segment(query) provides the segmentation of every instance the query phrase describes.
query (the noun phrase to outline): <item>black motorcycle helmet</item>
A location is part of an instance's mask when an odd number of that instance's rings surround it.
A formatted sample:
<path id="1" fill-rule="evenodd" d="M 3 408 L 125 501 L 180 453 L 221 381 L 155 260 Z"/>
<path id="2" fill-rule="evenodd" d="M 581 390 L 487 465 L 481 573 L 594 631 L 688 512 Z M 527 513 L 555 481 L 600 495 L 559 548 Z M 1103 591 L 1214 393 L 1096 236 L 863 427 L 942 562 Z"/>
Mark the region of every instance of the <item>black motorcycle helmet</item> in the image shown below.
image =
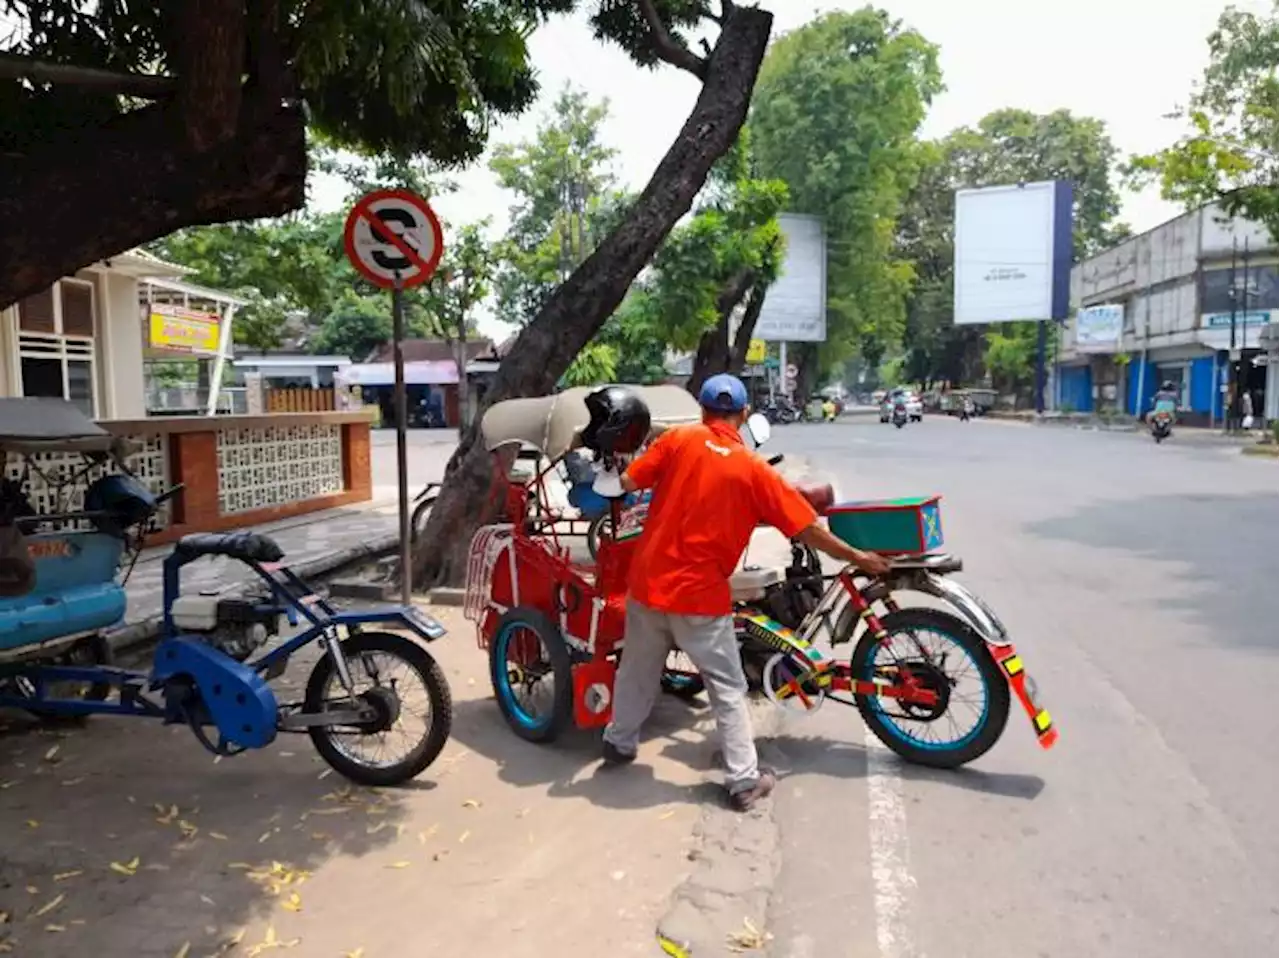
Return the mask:
<path id="1" fill-rule="evenodd" d="M 651 416 L 648 408 L 639 395 L 623 386 L 607 386 L 590 393 L 584 400 L 591 420 L 582 434 L 582 442 L 585 447 L 603 456 L 626 455 L 636 452 L 648 438 L 651 427 Z"/>

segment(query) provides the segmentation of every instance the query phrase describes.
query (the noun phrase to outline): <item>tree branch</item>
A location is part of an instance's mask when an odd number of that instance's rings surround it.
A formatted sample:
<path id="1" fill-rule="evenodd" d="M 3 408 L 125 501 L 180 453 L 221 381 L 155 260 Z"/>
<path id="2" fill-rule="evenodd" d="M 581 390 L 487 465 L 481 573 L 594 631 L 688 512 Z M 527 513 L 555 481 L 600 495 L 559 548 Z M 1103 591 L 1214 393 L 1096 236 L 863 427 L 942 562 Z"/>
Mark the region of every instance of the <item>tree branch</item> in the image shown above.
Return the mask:
<path id="1" fill-rule="evenodd" d="M 48 62 L 0 50 L 0 79 L 27 80 L 33 83 L 87 88 L 150 100 L 159 100 L 171 95 L 177 87 L 176 78 L 170 76 L 137 74 Z"/>
<path id="2" fill-rule="evenodd" d="M 75 131 L 29 154 L 0 157 L 0 308 L 49 287 L 54 281 L 81 268 L 184 227 L 280 215 L 304 205 L 306 161 L 304 119 L 299 109 L 280 107 L 270 116 L 242 125 L 233 137 L 201 153 L 189 149 L 176 102 L 128 112 L 95 129 Z M 91 167 L 85 167 L 85 156 L 94 158 Z"/>
<path id="3" fill-rule="evenodd" d="M 638 0 L 638 4 L 650 29 L 655 54 L 660 59 L 695 76 L 701 81 L 705 81 L 707 73 L 707 61 L 693 53 L 681 43 L 676 41 L 671 35 L 657 10 L 653 0 Z"/>

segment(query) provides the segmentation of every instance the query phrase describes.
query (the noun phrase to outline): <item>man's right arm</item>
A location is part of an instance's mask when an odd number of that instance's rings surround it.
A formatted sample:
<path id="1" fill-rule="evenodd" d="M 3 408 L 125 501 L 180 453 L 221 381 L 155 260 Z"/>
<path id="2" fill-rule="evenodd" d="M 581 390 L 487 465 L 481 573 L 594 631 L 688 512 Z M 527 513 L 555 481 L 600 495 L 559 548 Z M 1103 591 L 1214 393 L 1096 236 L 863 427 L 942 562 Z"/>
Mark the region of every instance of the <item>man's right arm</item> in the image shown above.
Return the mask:
<path id="1" fill-rule="evenodd" d="M 628 494 L 643 489 L 652 488 L 656 483 L 676 444 L 678 434 L 676 430 L 667 430 L 660 434 L 639 457 L 628 466 L 621 478 L 622 489 Z"/>
<path id="2" fill-rule="evenodd" d="M 798 541 L 830 556 L 844 563 L 853 565 L 870 575 L 882 575 L 888 572 L 892 566 L 889 560 L 878 554 L 856 549 L 834 535 L 819 521 L 815 521 L 794 538 Z"/>
<path id="3" fill-rule="evenodd" d="M 853 565 L 870 575 L 880 575 L 889 572 L 890 564 L 883 556 L 854 548 L 832 534 L 822 523 L 810 503 L 771 467 L 761 461 L 756 476 L 756 490 L 757 504 L 765 521 L 787 536 L 808 545 L 844 563 Z"/>

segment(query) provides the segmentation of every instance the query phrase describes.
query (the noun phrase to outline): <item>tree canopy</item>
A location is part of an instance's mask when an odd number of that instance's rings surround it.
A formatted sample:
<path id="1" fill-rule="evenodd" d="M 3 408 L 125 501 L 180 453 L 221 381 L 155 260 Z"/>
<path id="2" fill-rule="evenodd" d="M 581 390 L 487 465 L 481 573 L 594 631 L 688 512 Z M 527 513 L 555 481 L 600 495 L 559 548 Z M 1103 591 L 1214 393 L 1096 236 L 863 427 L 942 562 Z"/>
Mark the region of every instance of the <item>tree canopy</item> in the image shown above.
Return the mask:
<path id="1" fill-rule="evenodd" d="M 910 265 L 894 254 L 894 232 L 903 199 L 918 177 L 921 160 L 915 134 L 932 99 L 942 88 L 935 45 L 882 10 L 867 7 L 855 12 L 828 13 L 783 36 L 772 46 L 763 66 L 751 114 L 753 145 L 760 175 L 787 183 L 790 211 L 823 216 L 828 240 L 828 342 L 824 348 L 828 362 L 838 360 L 858 348 L 876 350 L 900 337 L 904 315 L 903 303 L 912 278 Z"/>
<path id="2" fill-rule="evenodd" d="M 427 157 L 448 166 L 466 163 L 481 154 L 494 118 L 521 112 L 538 92 L 525 41 L 530 31 L 549 14 L 572 9 L 573 0 L 463 0 L 447 3 L 395 0 L 200 0 L 169 4 L 36 0 L 0 0 L 0 8 L 21 24 L 0 50 L 0 305 L 7 305 L 88 264 L 187 226 L 278 216 L 304 204 L 306 123 L 338 144 L 375 153 Z"/>
<path id="3" fill-rule="evenodd" d="M 611 167 L 616 151 L 602 144 L 600 127 L 608 115 L 608 101 L 592 102 L 586 92 L 566 85 L 530 140 L 498 145 L 488 165 L 500 185 L 514 194 L 510 223 L 497 252 L 502 263 L 495 278 L 497 316 L 504 321 L 520 325 L 529 321 L 563 279 L 593 251 L 616 215 L 614 196 L 617 187 Z"/>
<path id="4" fill-rule="evenodd" d="M 1218 201 L 1230 215 L 1241 215 L 1267 226 L 1273 239 L 1280 238 L 1280 197 L 1277 156 L 1278 126 L 1277 62 L 1280 57 L 1277 6 L 1273 3 L 1269 17 L 1227 7 L 1208 39 L 1210 62 L 1187 103 L 1172 115 L 1186 119 L 1190 129 L 1178 142 L 1155 154 L 1133 158 L 1129 168 L 1136 186 L 1158 180 L 1163 197 L 1194 207 Z"/>

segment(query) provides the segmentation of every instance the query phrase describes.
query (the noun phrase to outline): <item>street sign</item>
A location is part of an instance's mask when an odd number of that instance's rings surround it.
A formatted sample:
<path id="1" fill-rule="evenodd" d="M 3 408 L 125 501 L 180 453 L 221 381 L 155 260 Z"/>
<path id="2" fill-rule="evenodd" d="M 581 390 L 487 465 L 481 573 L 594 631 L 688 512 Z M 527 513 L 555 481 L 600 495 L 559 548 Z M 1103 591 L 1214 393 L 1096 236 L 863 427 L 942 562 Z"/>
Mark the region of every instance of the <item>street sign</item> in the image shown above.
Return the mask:
<path id="1" fill-rule="evenodd" d="M 757 365 L 763 363 L 766 358 L 767 345 L 764 340 L 756 339 L 751 339 L 749 345 L 745 359 L 746 363 L 752 365 Z"/>
<path id="2" fill-rule="evenodd" d="M 407 190 L 378 190 L 361 197 L 352 208 L 346 220 L 343 237 L 346 254 L 357 271 L 376 286 L 391 290 L 392 334 L 394 374 L 393 406 L 395 415 L 400 542 L 399 547 L 401 604 L 410 607 L 412 598 L 411 525 L 408 484 L 407 407 L 403 344 L 405 330 L 403 299 L 403 290 L 426 283 L 436 271 L 443 253 L 443 237 L 440 222 L 425 199 Z"/>
<path id="3" fill-rule="evenodd" d="M 347 256 L 358 271 L 372 283 L 382 288 L 394 288 L 398 279 L 402 289 L 423 284 L 434 274 L 443 252 L 442 227 L 426 199 L 405 190 L 378 190 L 363 196 L 351 209 L 344 228 L 344 245 Z"/>

